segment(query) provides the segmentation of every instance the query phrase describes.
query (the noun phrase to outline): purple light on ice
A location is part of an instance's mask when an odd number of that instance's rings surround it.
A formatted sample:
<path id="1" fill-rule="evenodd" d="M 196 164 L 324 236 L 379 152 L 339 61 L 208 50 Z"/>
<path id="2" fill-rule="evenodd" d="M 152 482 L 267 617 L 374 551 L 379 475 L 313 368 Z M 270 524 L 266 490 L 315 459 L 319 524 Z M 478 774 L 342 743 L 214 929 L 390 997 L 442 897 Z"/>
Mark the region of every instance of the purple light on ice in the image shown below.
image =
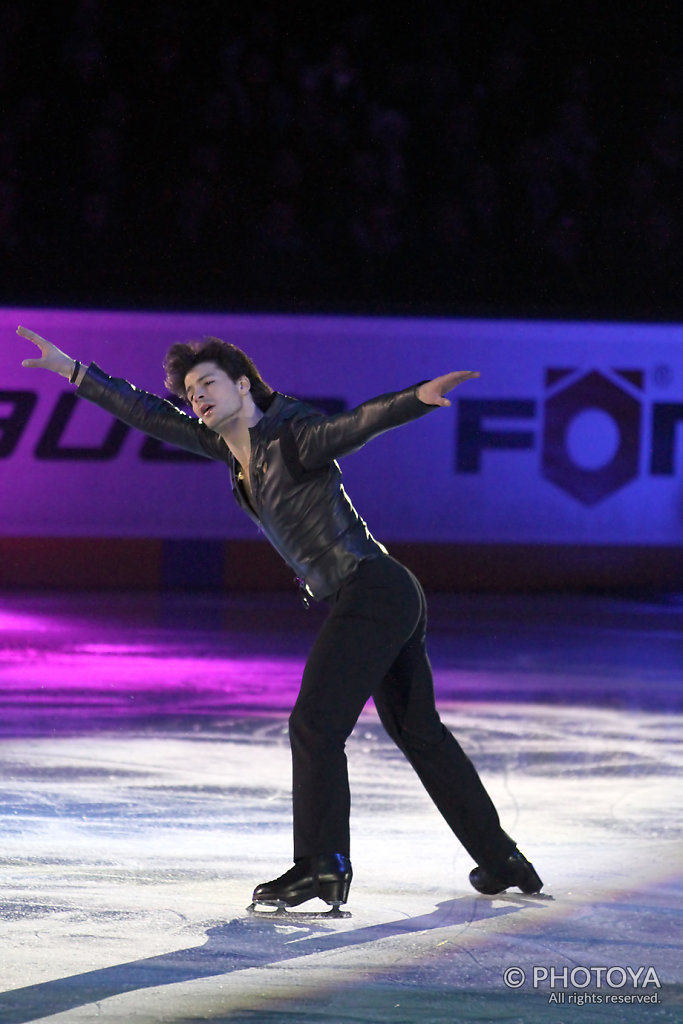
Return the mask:
<path id="1" fill-rule="evenodd" d="M 70 731 L 117 728 L 138 720 L 224 716 L 248 712 L 255 715 L 286 712 L 293 705 L 303 668 L 301 660 L 282 658 L 266 659 L 242 657 L 161 657 L 122 648 L 115 652 L 112 645 L 93 645 L 108 648 L 108 652 L 87 650 L 56 652 L 35 651 L 35 656 L 26 649 L 4 651 L 0 663 L 0 701 L 2 705 L 0 733 L 7 735 Z"/>

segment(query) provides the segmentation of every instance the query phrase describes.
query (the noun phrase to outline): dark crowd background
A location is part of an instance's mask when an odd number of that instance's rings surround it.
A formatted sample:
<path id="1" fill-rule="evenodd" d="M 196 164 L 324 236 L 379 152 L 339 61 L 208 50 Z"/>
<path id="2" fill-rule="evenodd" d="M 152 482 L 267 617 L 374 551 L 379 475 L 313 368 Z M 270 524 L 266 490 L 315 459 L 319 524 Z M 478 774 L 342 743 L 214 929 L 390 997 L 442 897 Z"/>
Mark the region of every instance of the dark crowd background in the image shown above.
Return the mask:
<path id="1" fill-rule="evenodd" d="M 4 304 L 160 308 L 261 309 L 680 319 L 681 315 L 681 187 L 683 164 L 683 61 L 676 3 L 551 2 L 505 3 L 426 0 L 409 4 L 258 2 L 243 4 L 86 0 L 49 4 L 12 1 L 0 3 L 0 301 Z"/>

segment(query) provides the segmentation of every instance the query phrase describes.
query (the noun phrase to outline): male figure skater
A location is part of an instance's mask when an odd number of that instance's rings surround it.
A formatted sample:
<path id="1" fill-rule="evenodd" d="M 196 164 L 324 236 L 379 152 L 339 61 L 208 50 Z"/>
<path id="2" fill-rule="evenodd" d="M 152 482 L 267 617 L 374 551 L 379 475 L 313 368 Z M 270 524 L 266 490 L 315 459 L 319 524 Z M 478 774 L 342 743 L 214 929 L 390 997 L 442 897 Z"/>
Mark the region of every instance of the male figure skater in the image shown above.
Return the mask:
<path id="1" fill-rule="evenodd" d="M 309 655 L 289 725 L 293 767 L 294 865 L 280 877 L 255 887 L 252 906 L 294 907 L 319 896 L 336 911 L 347 901 L 352 875 L 349 829 L 350 799 L 344 745 L 369 697 L 373 697 L 382 724 L 414 768 L 444 819 L 476 863 L 469 880 L 479 892 L 493 895 L 513 886 L 532 894 L 542 889 L 541 879 L 500 825 L 498 814 L 472 763 L 440 720 L 435 705 L 432 674 L 425 647 L 426 601 L 418 580 L 374 539 L 344 492 L 337 458 L 353 452 L 377 435 L 451 403 L 445 396 L 455 387 L 479 374 L 471 371 L 452 372 L 398 392 L 382 395 L 336 415 L 323 415 L 305 403 L 276 392 L 264 382 L 252 361 L 234 345 L 215 339 L 172 345 L 164 360 L 167 388 L 192 406 L 194 417 L 177 410 L 171 402 L 137 389 L 123 379 L 109 377 L 93 363 L 87 368 L 30 330 L 20 327 L 17 333 L 39 346 L 41 357 L 25 359 L 22 365 L 56 371 L 77 387 L 79 394 L 136 428 L 160 440 L 227 464 L 236 501 L 262 530 L 293 571 L 306 596 L 328 603 L 330 611 Z"/>

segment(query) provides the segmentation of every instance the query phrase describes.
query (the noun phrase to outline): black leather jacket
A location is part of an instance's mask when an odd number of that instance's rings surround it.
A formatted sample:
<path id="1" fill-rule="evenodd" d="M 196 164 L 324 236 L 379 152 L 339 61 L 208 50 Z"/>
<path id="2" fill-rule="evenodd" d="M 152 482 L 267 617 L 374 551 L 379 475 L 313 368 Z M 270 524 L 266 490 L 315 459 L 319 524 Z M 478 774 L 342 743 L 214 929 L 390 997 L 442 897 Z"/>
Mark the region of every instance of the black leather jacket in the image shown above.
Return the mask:
<path id="1" fill-rule="evenodd" d="M 380 433 L 424 415 L 434 407 L 421 402 L 414 387 L 374 398 L 353 409 L 329 417 L 304 403 L 276 392 L 263 416 L 251 430 L 250 476 L 253 499 L 253 508 L 239 479 L 240 468 L 223 439 L 201 421 L 178 410 L 169 401 L 135 388 L 123 379 L 110 377 L 92 363 L 78 389 L 79 394 L 136 428 L 160 440 L 226 464 L 230 471 L 234 497 L 274 546 L 312 597 L 319 601 L 336 592 L 344 580 L 354 572 L 360 562 L 387 552 L 371 535 L 364 521 L 357 513 L 342 485 L 342 474 L 335 459 L 355 451 Z"/>

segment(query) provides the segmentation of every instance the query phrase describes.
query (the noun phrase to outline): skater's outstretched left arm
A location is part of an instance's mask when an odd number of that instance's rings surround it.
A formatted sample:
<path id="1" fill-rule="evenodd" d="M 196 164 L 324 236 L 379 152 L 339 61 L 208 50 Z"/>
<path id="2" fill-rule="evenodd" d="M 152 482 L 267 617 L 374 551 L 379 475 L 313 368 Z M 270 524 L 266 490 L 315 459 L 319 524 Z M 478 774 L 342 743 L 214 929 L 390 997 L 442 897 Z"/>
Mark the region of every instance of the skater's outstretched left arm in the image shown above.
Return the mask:
<path id="1" fill-rule="evenodd" d="M 445 396 L 457 386 L 466 381 L 480 376 L 479 371 L 454 371 L 420 384 L 417 389 L 417 396 L 425 405 L 447 407 L 452 403 Z"/>
<path id="2" fill-rule="evenodd" d="M 402 391 L 385 394 L 365 402 L 353 409 L 331 416 L 313 417 L 291 424 L 290 431 L 300 465 L 306 472 L 319 468 L 336 458 L 352 453 L 383 432 L 423 416 L 434 408 L 450 406 L 451 401 L 445 396 L 461 383 L 480 376 L 477 371 L 454 371 Z"/>

